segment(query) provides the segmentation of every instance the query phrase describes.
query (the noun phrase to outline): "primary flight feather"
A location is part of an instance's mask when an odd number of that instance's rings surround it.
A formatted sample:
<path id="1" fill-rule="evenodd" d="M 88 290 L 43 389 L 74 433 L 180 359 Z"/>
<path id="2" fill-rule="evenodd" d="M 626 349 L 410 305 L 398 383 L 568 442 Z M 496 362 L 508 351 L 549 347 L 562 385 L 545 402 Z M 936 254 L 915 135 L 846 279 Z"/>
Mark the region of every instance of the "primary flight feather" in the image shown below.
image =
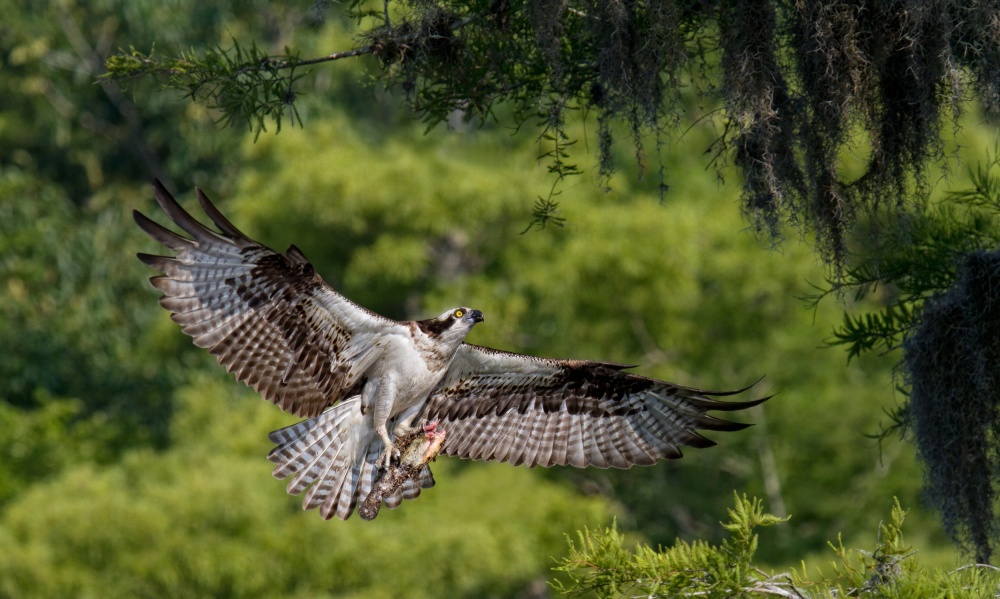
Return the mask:
<path id="1" fill-rule="evenodd" d="M 749 425 L 717 419 L 706 412 L 743 410 L 765 401 L 730 402 L 713 399 L 745 391 L 716 392 L 690 388 L 625 372 L 626 366 L 604 362 L 539 358 L 464 343 L 471 328 L 485 319 L 480 311 L 460 306 L 426 321 L 397 321 L 383 317 L 348 300 L 323 281 L 303 253 L 293 245 L 282 255 L 246 237 L 217 210 L 200 189 L 196 191 L 202 209 L 219 230 L 209 229 L 183 209 L 158 180 L 154 184 L 155 198 L 168 217 L 190 237 L 179 235 L 134 211 L 135 222 L 151 237 L 176 253 L 172 256 L 137 255 L 141 261 L 165 274 L 149 279 L 163 294 L 160 303 L 197 345 L 210 351 L 227 370 L 284 410 L 307 419 L 269 434 L 276 446 L 269 455 L 276 478 L 289 478 L 288 493 L 305 493 L 303 508 L 319 508 L 323 517 L 349 518 L 400 454 L 393 440 L 418 434 L 422 426 L 443 455 L 537 466 L 565 465 L 627 468 L 682 456 L 680 446 L 703 447 L 715 445 L 696 430 L 737 431 Z M 397 485 L 379 492 L 390 509 L 435 483 L 425 455 Z"/>

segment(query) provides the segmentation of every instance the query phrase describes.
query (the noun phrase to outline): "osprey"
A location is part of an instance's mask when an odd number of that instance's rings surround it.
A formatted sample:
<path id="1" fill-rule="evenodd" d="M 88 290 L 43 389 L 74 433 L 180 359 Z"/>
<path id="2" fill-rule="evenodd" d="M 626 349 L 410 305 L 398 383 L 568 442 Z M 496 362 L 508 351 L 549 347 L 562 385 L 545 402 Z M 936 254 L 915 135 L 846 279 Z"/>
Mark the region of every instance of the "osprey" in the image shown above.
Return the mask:
<path id="1" fill-rule="evenodd" d="M 406 461 L 410 470 L 371 498 L 393 508 L 435 483 L 426 461 L 435 454 L 536 466 L 566 465 L 625 468 L 681 457 L 680 445 L 700 448 L 715 445 L 696 430 L 737 431 L 749 425 L 717 419 L 706 412 L 743 410 L 767 400 L 731 402 L 714 399 L 746 391 L 705 391 L 624 372 L 629 366 L 607 362 L 540 358 L 464 343 L 467 333 L 485 318 L 479 310 L 459 306 L 428 320 L 396 322 L 349 301 L 322 280 L 304 254 L 293 245 L 282 255 L 246 237 L 222 215 L 199 188 L 196 192 L 202 208 L 219 230 L 211 230 L 187 213 L 158 181 L 153 184 L 159 206 L 190 238 L 174 233 L 136 211 L 133 219 L 147 234 L 177 254 L 173 257 L 138 254 L 139 260 L 165 274 L 149 279 L 163 294 L 159 301 L 197 346 L 208 349 L 228 371 L 282 409 L 306 420 L 270 433 L 276 447 L 269 453 L 277 479 L 291 478 L 286 490 L 293 495 L 305 491 L 303 509 L 319 508 L 322 517 L 347 519 L 368 496 L 409 448 L 394 446 L 395 439 L 426 433 L 428 453 Z"/>

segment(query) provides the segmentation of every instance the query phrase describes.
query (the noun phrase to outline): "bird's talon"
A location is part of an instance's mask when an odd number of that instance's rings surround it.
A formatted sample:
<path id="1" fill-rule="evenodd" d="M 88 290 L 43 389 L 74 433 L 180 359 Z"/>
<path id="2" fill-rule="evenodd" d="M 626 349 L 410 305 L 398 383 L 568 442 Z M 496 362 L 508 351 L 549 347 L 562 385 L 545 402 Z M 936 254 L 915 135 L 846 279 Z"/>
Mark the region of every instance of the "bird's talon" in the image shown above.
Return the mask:
<path id="1" fill-rule="evenodd" d="M 383 470 L 388 470 L 392 465 L 394 458 L 398 464 L 400 454 L 399 450 L 394 445 L 387 449 L 386 449 L 380 457 L 378 461 Z"/>

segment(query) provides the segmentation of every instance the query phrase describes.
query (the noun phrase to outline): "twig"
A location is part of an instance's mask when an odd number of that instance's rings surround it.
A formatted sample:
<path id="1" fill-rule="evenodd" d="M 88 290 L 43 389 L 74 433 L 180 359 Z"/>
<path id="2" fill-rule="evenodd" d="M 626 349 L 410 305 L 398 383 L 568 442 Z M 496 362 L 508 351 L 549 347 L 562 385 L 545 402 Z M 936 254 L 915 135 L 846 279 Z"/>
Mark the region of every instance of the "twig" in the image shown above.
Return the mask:
<path id="1" fill-rule="evenodd" d="M 1000 568 L 989 564 L 975 563 L 967 564 L 949 572 L 949 574 L 954 574 L 963 570 L 971 568 L 977 568 L 990 569 L 996 571 L 1000 571 Z"/>
<path id="2" fill-rule="evenodd" d="M 373 52 L 373 46 L 368 46 L 348 51 L 339 52 L 335 52 L 325 56 L 296 62 L 292 65 L 287 64 L 288 60 L 283 62 L 287 63 L 278 68 L 286 68 L 289 66 L 299 66 L 315 64 L 368 54 Z"/>
<path id="3" fill-rule="evenodd" d="M 788 590 L 777 587 L 769 587 L 750 587 L 743 590 L 749 593 L 756 593 L 774 595 L 791 599 L 804 599 L 804 596 L 795 590 Z"/>

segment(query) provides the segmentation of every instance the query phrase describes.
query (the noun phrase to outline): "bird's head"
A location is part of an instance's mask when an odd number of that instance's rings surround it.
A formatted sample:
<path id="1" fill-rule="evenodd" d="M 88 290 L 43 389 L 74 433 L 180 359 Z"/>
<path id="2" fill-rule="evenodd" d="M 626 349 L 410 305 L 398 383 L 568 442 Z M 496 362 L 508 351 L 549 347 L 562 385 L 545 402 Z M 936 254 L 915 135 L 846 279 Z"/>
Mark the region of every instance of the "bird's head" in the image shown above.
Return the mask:
<path id="1" fill-rule="evenodd" d="M 461 343 L 475 324 L 484 321 L 484 317 L 481 311 L 464 307 L 460 307 L 446 311 L 438 317 L 418 323 L 421 329 L 430 336 L 435 337 L 447 342 Z"/>
<path id="2" fill-rule="evenodd" d="M 460 307 L 446 312 L 439 317 L 440 320 L 451 321 L 462 326 L 468 327 L 469 329 L 477 323 L 484 321 L 484 317 L 481 311 L 464 307 Z"/>

